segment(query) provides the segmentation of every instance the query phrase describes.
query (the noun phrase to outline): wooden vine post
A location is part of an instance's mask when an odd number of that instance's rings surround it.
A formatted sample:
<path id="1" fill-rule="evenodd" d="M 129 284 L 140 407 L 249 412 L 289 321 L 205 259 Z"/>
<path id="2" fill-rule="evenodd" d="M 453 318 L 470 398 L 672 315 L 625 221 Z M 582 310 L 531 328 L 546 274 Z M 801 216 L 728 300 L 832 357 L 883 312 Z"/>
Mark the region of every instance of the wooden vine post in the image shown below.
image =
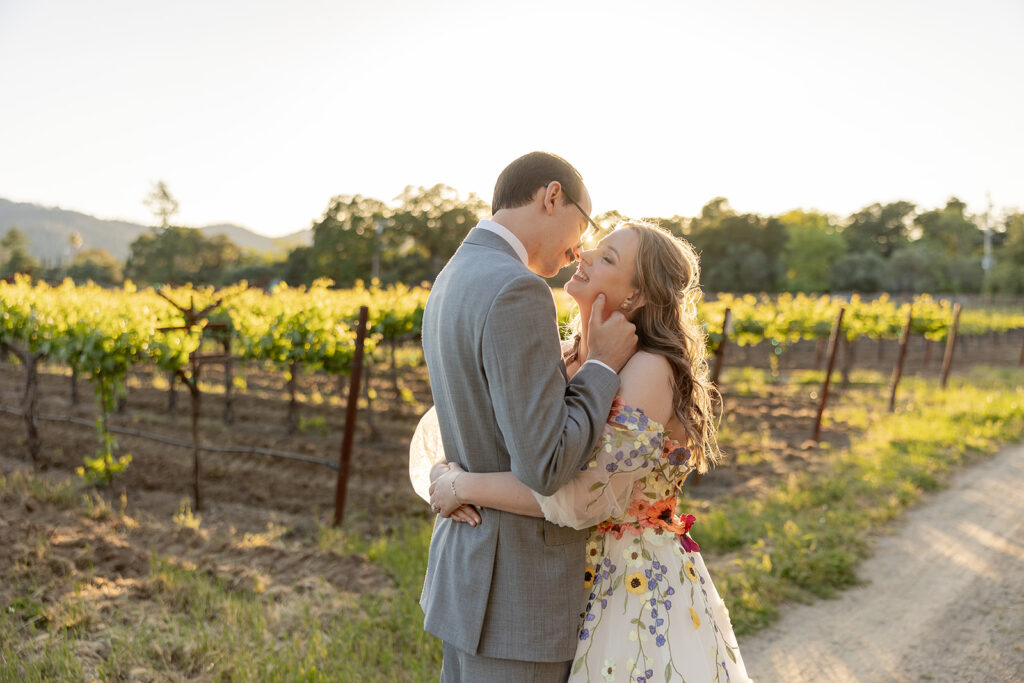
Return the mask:
<path id="1" fill-rule="evenodd" d="M 845 307 L 841 307 L 838 312 L 829 340 L 828 349 L 828 364 L 825 377 L 822 388 L 819 405 L 812 436 L 812 440 L 816 442 L 820 442 L 820 432 L 823 415 L 827 400 L 830 384 L 831 375 L 834 369 L 837 350 L 838 350 L 839 340 L 842 329 L 842 321 L 845 311 Z"/>
<path id="2" fill-rule="evenodd" d="M 192 478 L 193 500 L 193 509 L 199 512 L 202 508 L 200 489 L 200 442 L 198 426 L 201 402 L 201 392 L 199 388 L 199 376 L 202 365 L 211 362 L 223 363 L 230 358 L 229 354 L 220 353 L 214 354 L 205 354 L 200 352 L 202 345 L 202 337 L 196 350 L 189 354 L 188 372 L 182 369 L 175 370 L 175 374 L 189 390 L 191 401 L 191 421 L 193 445 L 193 474 Z M 185 321 L 183 325 L 158 328 L 160 332 L 175 330 L 192 330 L 199 328 L 201 332 L 216 329 L 221 330 L 228 329 L 227 323 L 219 322 L 209 322 L 206 317 L 222 303 L 223 297 L 202 309 L 196 310 L 193 297 L 188 308 L 180 305 L 161 291 L 158 294 L 173 305 L 183 314 Z"/>
<path id="3" fill-rule="evenodd" d="M 715 358 L 714 367 L 711 379 L 713 384 L 718 385 L 722 368 L 732 320 L 732 309 L 727 307 L 724 312 L 721 338 L 714 352 Z"/>
<path id="4" fill-rule="evenodd" d="M 0 353 L 9 353 L 18 358 L 25 367 L 25 384 L 22 402 L 29 454 L 34 467 L 38 468 L 40 464 L 41 448 L 41 441 L 38 431 L 38 365 L 43 356 L 33 353 L 27 346 L 23 347 L 9 342 L 0 345 Z"/>
<path id="5" fill-rule="evenodd" d="M 944 390 L 946 387 L 956 345 L 959 321 L 962 308 L 961 304 L 955 303 L 954 307 L 952 324 L 947 339 L 947 343 L 943 362 L 942 373 L 941 386 Z"/>
<path id="6" fill-rule="evenodd" d="M 893 373 L 888 408 L 889 413 L 894 412 L 894 408 L 897 388 L 901 378 L 909 340 L 912 323 L 912 307 L 908 311 L 906 321 L 901 336 L 900 341 L 898 358 Z"/>
<path id="7" fill-rule="evenodd" d="M 345 428 L 340 454 L 336 490 L 333 526 L 338 527 L 343 522 L 352 447 L 359 396 L 364 345 L 367 330 L 368 306 L 360 306 L 351 375 L 349 384 Z"/>

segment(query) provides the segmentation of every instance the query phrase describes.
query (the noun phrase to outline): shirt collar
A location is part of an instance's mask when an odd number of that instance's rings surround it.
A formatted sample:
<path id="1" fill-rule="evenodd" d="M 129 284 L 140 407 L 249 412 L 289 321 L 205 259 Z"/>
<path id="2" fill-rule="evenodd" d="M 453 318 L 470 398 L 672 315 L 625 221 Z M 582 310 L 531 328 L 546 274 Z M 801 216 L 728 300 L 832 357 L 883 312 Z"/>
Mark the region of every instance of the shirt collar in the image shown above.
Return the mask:
<path id="1" fill-rule="evenodd" d="M 483 219 L 479 221 L 476 227 L 487 230 L 496 234 L 508 242 L 524 265 L 528 266 L 528 254 L 526 249 L 518 237 L 504 226 L 492 220 Z"/>

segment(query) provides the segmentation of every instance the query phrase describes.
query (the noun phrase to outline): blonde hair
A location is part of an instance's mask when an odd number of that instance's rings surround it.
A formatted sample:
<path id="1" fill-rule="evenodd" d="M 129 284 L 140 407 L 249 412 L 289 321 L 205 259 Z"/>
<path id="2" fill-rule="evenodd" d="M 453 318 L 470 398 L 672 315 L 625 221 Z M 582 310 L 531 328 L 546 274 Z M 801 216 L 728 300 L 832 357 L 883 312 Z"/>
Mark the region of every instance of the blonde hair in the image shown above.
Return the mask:
<path id="1" fill-rule="evenodd" d="M 706 335 L 697 322 L 697 305 L 702 296 L 699 279 L 699 258 L 691 245 L 657 225 L 642 221 L 624 221 L 616 226 L 616 230 L 631 229 L 638 237 L 633 286 L 637 288 L 644 303 L 633 311 L 631 318 L 636 327 L 639 349 L 663 356 L 671 365 L 673 376 L 673 414 L 683 427 L 684 435 L 676 440 L 691 451 L 689 464 L 700 474 L 721 460 L 714 412 L 722 397 L 709 379 Z M 575 333 L 573 345 L 566 357 L 567 362 L 577 361 L 581 342 L 580 319 L 578 313 L 570 324 Z"/>

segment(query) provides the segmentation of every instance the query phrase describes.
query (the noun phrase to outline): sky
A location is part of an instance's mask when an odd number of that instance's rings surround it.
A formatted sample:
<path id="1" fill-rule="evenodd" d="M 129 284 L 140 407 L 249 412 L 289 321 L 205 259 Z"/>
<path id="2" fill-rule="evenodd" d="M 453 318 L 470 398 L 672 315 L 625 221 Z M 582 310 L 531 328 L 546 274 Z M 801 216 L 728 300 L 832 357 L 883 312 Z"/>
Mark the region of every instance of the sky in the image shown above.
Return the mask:
<path id="1" fill-rule="evenodd" d="M 407 186 L 446 184 L 489 201 L 495 178 L 506 164 L 523 153 L 540 149 L 562 155 L 577 167 L 591 191 L 595 214 L 615 208 L 627 216 L 693 216 L 715 196 L 725 196 L 737 211 L 776 214 L 800 207 L 845 216 L 869 204 L 904 199 L 935 209 L 954 194 L 981 214 L 989 192 L 995 213 L 1024 206 L 1024 3 L 1019 0 L 620 0 L 483 2 L 479 0 L 269 1 L 261 0 L 0 0 L 0 197 L 150 224 L 155 220 L 142 199 L 162 179 L 181 205 L 175 223 L 197 226 L 230 221 L 272 237 L 311 227 L 336 194 L 359 194 L 390 202 Z"/>

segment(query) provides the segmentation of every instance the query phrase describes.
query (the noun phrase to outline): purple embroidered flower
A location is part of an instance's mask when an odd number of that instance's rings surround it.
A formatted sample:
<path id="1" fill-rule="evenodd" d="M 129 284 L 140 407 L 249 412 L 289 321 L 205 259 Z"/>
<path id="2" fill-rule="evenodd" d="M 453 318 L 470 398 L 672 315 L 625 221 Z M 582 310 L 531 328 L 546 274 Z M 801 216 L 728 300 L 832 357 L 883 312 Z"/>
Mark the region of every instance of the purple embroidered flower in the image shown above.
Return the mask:
<path id="1" fill-rule="evenodd" d="M 590 634 L 588 629 L 585 628 L 580 631 L 579 638 L 581 640 L 585 640 L 590 637 L 589 636 Z"/>
<path id="2" fill-rule="evenodd" d="M 674 595 L 675 591 L 673 587 L 669 586 L 666 591 L 666 594 L 672 596 L 670 595 Z"/>
<path id="3" fill-rule="evenodd" d="M 664 646 L 666 642 L 664 635 L 660 634 L 659 634 L 656 639 L 655 641 L 657 646 L 660 647 Z"/>
<path id="4" fill-rule="evenodd" d="M 606 470 L 610 473 L 614 473 L 618 468 L 617 464 L 615 463 L 608 463 L 606 466 Z"/>
<path id="5" fill-rule="evenodd" d="M 666 599 L 663 603 L 664 607 L 666 610 L 670 610 L 672 605 L 671 601 Z"/>

